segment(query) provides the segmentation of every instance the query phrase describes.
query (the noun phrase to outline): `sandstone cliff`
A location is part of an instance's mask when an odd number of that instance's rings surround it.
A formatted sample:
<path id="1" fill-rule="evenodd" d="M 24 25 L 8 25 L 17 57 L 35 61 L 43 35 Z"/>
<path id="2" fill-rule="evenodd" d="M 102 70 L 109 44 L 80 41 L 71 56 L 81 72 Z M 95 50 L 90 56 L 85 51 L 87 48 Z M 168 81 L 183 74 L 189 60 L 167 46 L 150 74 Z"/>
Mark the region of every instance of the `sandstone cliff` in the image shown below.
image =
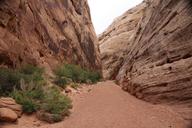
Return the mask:
<path id="1" fill-rule="evenodd" d="M 146 2 L 147 6 L 143 15 L 136 28 L 135 32 L 133 32 L 131 36 L 134 37 L 130 40 L 126 40 L 128 45 L 124 54 L 124 60 L 120 66 L 120 70 L 115 73 L 117 81 L 122 84 L 124 89 L 139 98 L 155 103 L 165 103 L 170 105 L 177 106 L 176 108 L 179 112 L 184 113 L 184 118 L 191 119 L 192 91 L 192 4 L 191 0 L 148 0 L 144 2 Z M 113 56 L 117 55 L 114 51 Z M 122 48 L 118 49 L 121 50 Z"/>
<path id="2" fill-rule="evenodd" d="M 100 64 L 98 54 L 97 41 L 95 32 L 92 24 L 88 5 L 86 0 L 20 0 L 0 0 L 0 65 L 5 65 L 11 68 L 19 67 L 21 65 L 27 63 L 44 67 L 48 70 L 50 70 L 60 63 L 65 62 L 80 64 L 81 66 L 88 67 L 92 69 L 100 69 Z"/>
<path id="3" fill-rule="evenodd" d="M 125 55 L 126 50 L 127 51 L 126 46 L 127 48 L 130 44 L 130 40 L 134 37 L 132 36 L 136 29 L 135 29 L 141 18 L 143 16 L 146 5 L 146 3 L 142 3 L 136 7 L 130 10 L 129 10 L 121 16 L 116 19 L 109 27 L 108 29 L 99 36 L 99 43 L 103 68 L 103 75 L 105 79 L 114 79 L 123 63 Z"/>

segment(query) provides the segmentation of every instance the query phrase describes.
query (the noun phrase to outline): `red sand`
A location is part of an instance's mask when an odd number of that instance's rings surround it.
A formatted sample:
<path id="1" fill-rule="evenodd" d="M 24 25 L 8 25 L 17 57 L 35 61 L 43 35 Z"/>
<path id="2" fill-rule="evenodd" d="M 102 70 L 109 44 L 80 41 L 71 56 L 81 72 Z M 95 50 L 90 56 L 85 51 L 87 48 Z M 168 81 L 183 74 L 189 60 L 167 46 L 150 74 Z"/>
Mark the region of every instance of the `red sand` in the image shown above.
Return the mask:
<path id="1" fill-rule="evenodd" d="M 126 92 L 122 91 L 120 87 L 116 86 L 112 81 L 106 81 L 108 82 L 103 82 L 91 87 L 91 92 L 89 88 L 87 92 L 83 92 L 80 94 L 76 94 L 73 97 L 74 108 L 73 108 L 71 116 L 63 121 L 59 123 L 53 124 L 48 124 L 41 122 L 37 121 L 33 116 L 28 117 L 24 116 L 19 120 L 17 125 L 3 125 L 1 124 L 0 128 L 186 128 L 187 122 L 182 119 L 179 115 L 172 111 L 169 107 L 158 105 L 152 105 L 143 101 L 137 99 Z"/>

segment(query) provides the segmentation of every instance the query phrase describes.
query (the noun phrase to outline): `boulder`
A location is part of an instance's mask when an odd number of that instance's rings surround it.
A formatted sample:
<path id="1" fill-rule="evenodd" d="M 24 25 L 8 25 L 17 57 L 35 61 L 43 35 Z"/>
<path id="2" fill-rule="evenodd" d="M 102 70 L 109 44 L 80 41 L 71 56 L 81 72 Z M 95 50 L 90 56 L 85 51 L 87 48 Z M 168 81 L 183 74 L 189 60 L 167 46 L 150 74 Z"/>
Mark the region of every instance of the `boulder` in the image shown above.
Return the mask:
<path id="1" fill-rule="evenodd" d="M 0 121 L 8 122 L 12 122 L 16 121 L 18 117 L 16 113 L 12 110 L 8 108 L 0 108 Z"/>
<path id="2" fill-rule="evenodd" d="M 22 110 L 22 106 L 16 103 L 14 99 L 10 98 L 0 98 L 0 108 L 8 108 L 15 112 L 19 118 L 20 116 L 21 118 Z"/>

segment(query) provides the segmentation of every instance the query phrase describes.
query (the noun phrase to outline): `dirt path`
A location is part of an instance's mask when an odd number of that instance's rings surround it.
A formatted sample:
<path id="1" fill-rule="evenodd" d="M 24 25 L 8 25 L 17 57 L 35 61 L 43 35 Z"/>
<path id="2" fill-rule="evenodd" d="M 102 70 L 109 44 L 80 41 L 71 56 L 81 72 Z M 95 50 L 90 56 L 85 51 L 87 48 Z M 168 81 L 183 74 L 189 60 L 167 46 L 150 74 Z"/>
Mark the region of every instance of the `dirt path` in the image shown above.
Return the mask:
<path id="1" fill-rule="evenodd" d="M 152 105 L 143 101 L 141 101 L 135 98 L 122 90 L 112 82 L 108 81 L 108 82 L 99 83 L 97 86 L 91 87 L 87 93 L 77 94 L 79 95 L 74 96 L 74 108 L 72 113 L 70 117 L 66 119 L 62 122 L 55 124 L 46 124 L 38 122 L 34 117 L 24 117 L 18 121 L 18 125 L 0 126 L 3 128 L 186 128 L 186 122 L 170 109 L 168 107 L 156 105 Z"/>

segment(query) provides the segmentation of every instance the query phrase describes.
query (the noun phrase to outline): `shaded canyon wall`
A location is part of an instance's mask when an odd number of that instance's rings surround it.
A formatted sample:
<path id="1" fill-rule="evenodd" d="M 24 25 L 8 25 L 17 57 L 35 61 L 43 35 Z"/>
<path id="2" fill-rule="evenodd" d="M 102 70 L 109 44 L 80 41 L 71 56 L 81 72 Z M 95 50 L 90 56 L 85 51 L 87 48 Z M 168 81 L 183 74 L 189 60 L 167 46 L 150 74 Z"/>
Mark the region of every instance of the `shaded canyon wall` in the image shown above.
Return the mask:
<path id="1" fill-rule="evenodd" d="M 100 64 L 97 38 L 92 24 L 88 4 L 86 0 L 0 0 L 0 65 L 5 65 L 10 68 L 15 68 L 20 66 L 23 64 L 31 64 L 41 66 L 51 71 L 55 66 L 64 62 L 73 63 L 96 70 L 101 68 Z"/>
<path id="2" fill-rule="evenodd" d="M 105 79 L 114 79 L 116 76 L 123 63 L 127 51 L 127 47 L 129 46 L 133 36 L 132 36 L 136 29 L 135 29 L 139 22 L 145 11 L 146 5 L 146 3 L 142 3 L 136 7 L 127 11 L 121 16 L 116 19 L 115 20 L 108 28 L 106 31 L 105 31 L 100 35 L 99 36 L 99 44 L 101 55 L 102 64 L 103 68 L 103 75 Z"/>

